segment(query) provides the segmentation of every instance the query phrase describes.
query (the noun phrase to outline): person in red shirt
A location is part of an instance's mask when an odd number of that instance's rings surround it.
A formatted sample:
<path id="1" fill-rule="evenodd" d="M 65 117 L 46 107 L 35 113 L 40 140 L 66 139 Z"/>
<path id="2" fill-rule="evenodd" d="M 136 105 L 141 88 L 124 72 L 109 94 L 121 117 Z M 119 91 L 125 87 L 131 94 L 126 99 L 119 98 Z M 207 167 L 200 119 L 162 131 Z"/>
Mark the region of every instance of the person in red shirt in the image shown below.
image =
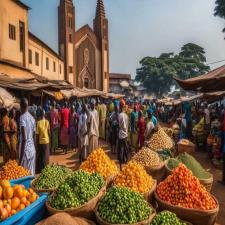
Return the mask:
<path id="1" fill-rule="evenodd" d="M 145 136 L 146 124 L 142 111 L 139 111 L 138 120 L 137 129 L 138 127 L 138 145 L 140 149 L 144 146 Z"/>
<path id="2" fill-rule="evenodd" d="M 67 102 L 65 102 L 64 107 L 61 111 L 61 129 L 60 138 L 60 142 L 63 147 L 65 151 L 65 153 L 67 153 L 67 149 L 69 144 L 69 114 L 70 112 L 67 106 Z"/>

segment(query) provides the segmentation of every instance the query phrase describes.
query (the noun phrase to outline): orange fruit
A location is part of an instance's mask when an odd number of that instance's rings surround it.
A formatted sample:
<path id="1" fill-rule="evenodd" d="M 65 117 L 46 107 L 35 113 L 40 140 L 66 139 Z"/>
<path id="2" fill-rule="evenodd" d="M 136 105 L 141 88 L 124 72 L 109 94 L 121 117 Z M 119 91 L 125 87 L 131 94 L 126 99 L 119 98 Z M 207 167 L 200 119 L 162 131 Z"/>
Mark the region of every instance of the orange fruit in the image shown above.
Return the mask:
<path id="1" fill-rule="evenodd" d="M 0 208 L 3 208 L 4 207 L 3 200 L 0 200 Z"/>
<path id="2" fill-rule="evenodd" d="M 27 200 L 26 197 L 22 197 L 20 200 L 21 203 L 25 205 L 26 205 Z"/>
<path id="3" fill-rule="evenodd" d="M 36 201 L 37 197 L 37 194 L 35 193 L 33 193 L 29 195 L 28 200 L 31 202 L 29 203 L 34 203 L 32 202 Z"/>
<path id="4" fill-rule="evenodd" d="M 34 194 L 34 190 L 32 188 L 28 188 L 28 192 L 32 194 L 33 192 Z"/>
<path id="5" fill-rule="evenodd" d="M 1 185 L 0 187 L 0 199 L 2 199 L 3 195 L 3 189 Z"/>
<path id="6" fill-rule="evenodd" d="M 4 187 L 3 193 L 4 199 L 11 199 L 13 196 L 13 188 L 11 187 L 6 187 L 5 189 Z"/>
<path id="7" fill-rule="evenodd" d="M 12 200 L 11 205 L 12 210 L 13 209 L 17 209 L 19 207 L 20 203 L 20 199 L 18 197 L 14 197 Z"/>
<path id="8" fill-rule="evenodd" d="M 20 198 L 24 197 L 24 192 L 22 187 L 20 186 L 18 187 L 14 190 L 14 192 L 13 196 L 16 197 Z"/>
<path id="9" fill-rule="evenodd" d="M 29 193 L 25 188 L 23 191 L 23 196 L 26 197 L 30 194 Z"/>
<path id="10" fill-rule="evenodd" d="M 30 205 L 30 201 L 26 201 L 26 205 L 25 203 L 26 207 Z"/>
<path id="11" fill-rule="evenodd" d="M 0 221 L 3 220 L 7 219 L 8 217 L 8 212 L 5 208 L 1 208 L 0 211 Z"/>
<path id="12" fill-rule="evenodd" d="M 26 206 L 24 204 L 20 204 L 18 208 L 17 207 L 17 211 L 19 211 L 23 210 Z"/>
<path id="13" fill-rule="evenodd" d="M 18 212 L 14 209 L 11 210 L 11 215 L 14 215 Z"/>
<path id="14" fill-rule="evenodd" d="M 11 187 L 9 180 L 1 180 L 0 182 L 0 186 L 4 189 L 8 187 Z"/>
<path id="15" fill-rule="evenodd" d="M 10 204 L 7 204 L 5 207 L 6 211 L 7 209 L 8 215 L 11 211 L 11 207 Z"/>

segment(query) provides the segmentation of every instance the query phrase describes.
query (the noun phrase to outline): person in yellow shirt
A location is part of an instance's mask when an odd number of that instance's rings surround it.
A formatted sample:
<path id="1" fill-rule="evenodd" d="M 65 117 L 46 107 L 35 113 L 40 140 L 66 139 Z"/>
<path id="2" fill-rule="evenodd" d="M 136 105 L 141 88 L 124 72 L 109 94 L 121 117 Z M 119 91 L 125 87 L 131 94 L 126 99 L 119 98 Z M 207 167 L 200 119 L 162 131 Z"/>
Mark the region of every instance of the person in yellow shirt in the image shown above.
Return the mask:
<path id="1" fill-rule="evenodd" d="M 49 163 L 49 153 L 50 127 L 49 121 L 46 119 L 45 118 L 45 112 L 43 109 L 40 114 L 40 119 L 37 124 L 37 128 L 36 130 L 38 147 L 37 148 L 37 155 L 36 172 L 39 173 L 40 173 L 43 168 Z"/>

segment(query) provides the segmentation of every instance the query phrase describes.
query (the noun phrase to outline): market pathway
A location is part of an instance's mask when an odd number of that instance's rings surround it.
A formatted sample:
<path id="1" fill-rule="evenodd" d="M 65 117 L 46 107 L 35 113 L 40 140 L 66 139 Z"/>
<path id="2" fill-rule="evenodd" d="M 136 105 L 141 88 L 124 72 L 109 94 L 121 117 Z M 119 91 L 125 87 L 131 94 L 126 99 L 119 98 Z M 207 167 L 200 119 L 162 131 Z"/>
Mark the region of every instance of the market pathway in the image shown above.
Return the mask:
<path id="1" fill-rule="evenodd" d="M 214 181 L 212 189 L 212 194 L 216 196 L 216 197 L 219 201 L 220 205 L 220 209 L 217 221 L 217 225 L 225 225 L 225 186 L 223 186 L 217 183 L 217 180 L 221 179 L 222 174 L 221 170 L 215 169 L 213 165 L 211 163 L 206 153 L 204 152 L 197 152 L 196 151 L 195 156 L 202 165 L 212 173 L 214 177 Z M 56 154 L 51 156 L 50 159 L 51 162 L 61 164 L 59 165 L 64 165 L 71 168 L 76 169 L 79 167 L 79 160 L 78 155 L 71 151 L 67 154 L 65 155 L 62 151 L 58 150 Z M 112 159 L 116 160 L 116 159 L 115 155 L 111 155 L 110 148 L 106 142 L 102 141 L 100 141 L 100 146 L 104 148 L 104 149 L 109 155 Z"/>

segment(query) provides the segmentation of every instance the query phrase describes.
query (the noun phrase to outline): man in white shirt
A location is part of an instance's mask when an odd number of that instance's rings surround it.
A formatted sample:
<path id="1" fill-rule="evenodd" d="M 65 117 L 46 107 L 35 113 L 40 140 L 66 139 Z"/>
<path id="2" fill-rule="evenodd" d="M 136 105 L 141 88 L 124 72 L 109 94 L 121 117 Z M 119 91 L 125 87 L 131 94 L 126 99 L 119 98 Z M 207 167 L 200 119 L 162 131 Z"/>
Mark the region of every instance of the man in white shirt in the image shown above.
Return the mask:
<path id="1" fill-rule="evenodd" d="M 118 150 L 118 159 L 120 163 L 120 169 L 122 164 L 127 162 L 128 161 L 128 157 L 129 149 L 127 140 L 128 134 L 128 128 L 129 120 L 127 115 L 125 112 L 125 104 L 124 100 L 121 100 L 120 104 L 120 108 L 119 121 L 119 133 Z"/>
<path id="2" fill-rule="evenodd" d="M 98 148 L 99 130 L 99 115 L 96 109 L 95 108 L 96 103 L 95 99 L 92 99 L 91 102 L 90 107 L 91 109 L 87 112 L 88 114 L 89 133 L 89 153 L 91 153 L 93 149 L 94 150 Z"/>

